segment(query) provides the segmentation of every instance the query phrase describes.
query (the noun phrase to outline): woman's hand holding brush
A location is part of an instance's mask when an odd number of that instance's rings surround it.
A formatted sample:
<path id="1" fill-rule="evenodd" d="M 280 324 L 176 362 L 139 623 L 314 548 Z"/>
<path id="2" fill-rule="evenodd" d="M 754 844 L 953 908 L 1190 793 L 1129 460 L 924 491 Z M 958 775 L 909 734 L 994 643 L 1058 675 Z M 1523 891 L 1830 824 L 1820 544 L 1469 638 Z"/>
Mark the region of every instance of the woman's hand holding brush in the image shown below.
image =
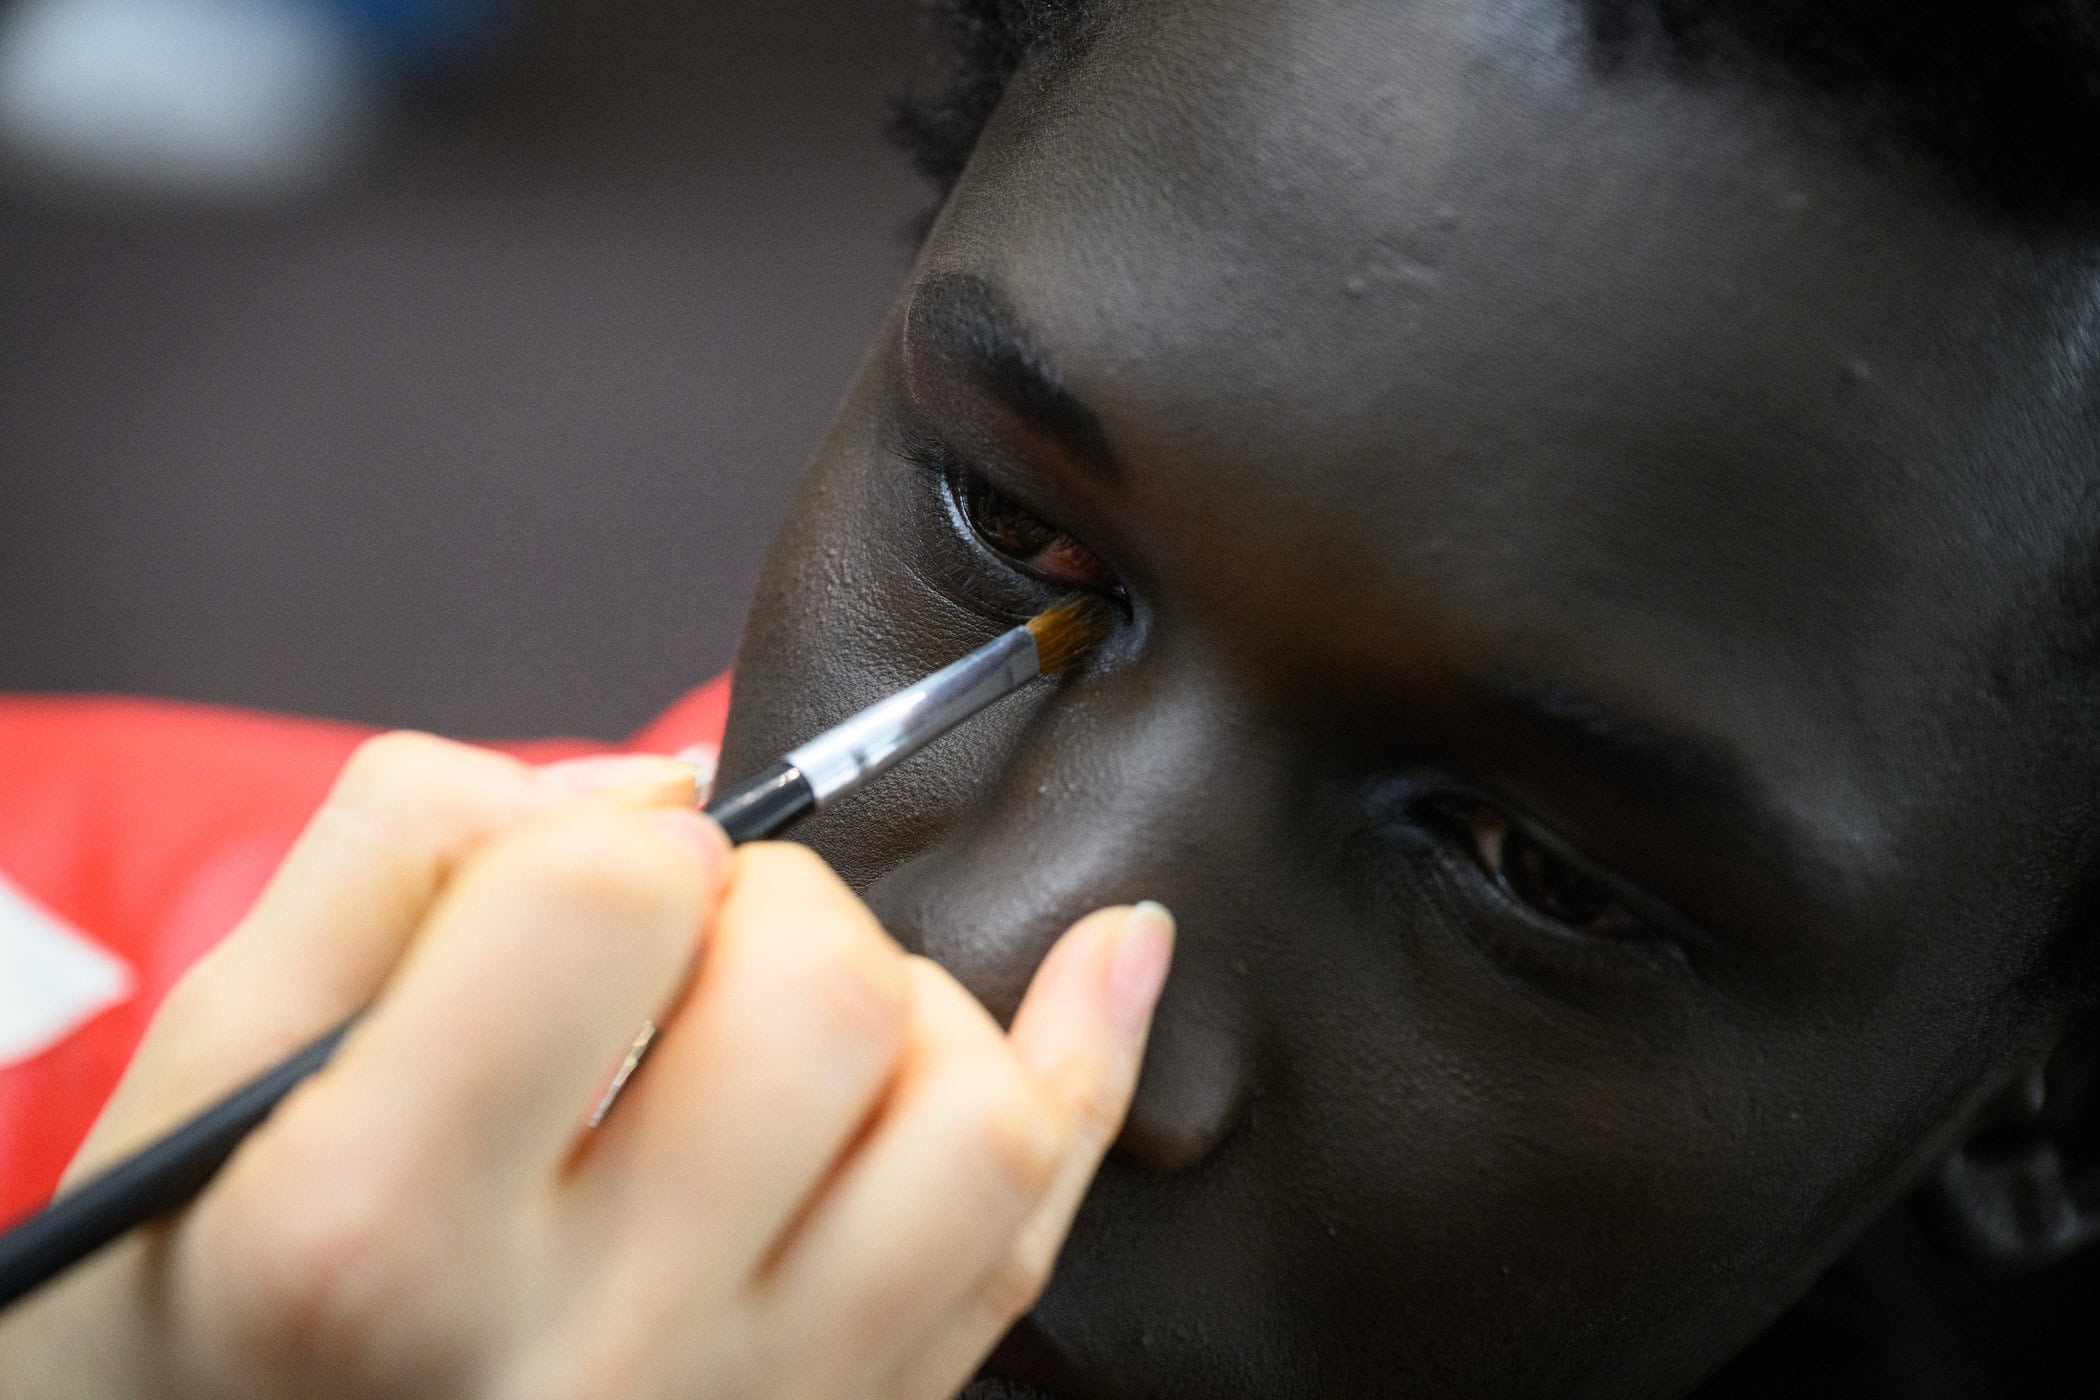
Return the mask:
<path id="1" fill-rule="evenodd" d="M 530 1397 L 908 1397 L 947 1400 L 1042 1284 L 1086 1185 L 1126 1112 L 1172 937 L 1163 912 L 1104 910 L 1067 933 L 1045 961 L 1009 1033 L 938 967 L 904 953 L 825 867 L 797 847 L 755 845 L 733 851 L 691 804 L 691 773 L 666 759 L 592 760 L 537 770 L 496 755 L 417 736 L 389 736 L 360 752 L 250 917 L 173 992 L 71 1174 L 91 1174 L 363 1006 L 371 1009 L 329 1066 L 294 1092 L 189 1209 L 114 1246 L 0 1318 L 0 1395 L 12 1397 Z M 648 1062 L 600 1128 L 583 1124 L 619 1055 L 645 1018 L 661 1026 Z"/>

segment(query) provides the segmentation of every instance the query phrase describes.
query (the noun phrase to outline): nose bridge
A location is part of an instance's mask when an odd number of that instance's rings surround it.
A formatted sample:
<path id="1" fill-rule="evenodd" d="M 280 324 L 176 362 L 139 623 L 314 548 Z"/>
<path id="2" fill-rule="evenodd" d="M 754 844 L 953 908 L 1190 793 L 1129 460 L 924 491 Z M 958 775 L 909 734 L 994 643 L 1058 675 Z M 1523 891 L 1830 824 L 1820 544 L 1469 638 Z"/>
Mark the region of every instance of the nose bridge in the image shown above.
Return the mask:
<path id="1" fill-rule="evenodd" d="M 1149 897 L 1166 903 L 1183 848 L 1205 839 L 1201 829 L 1231 815 L 1210 797 L 1221 760 L 1213 751 L 1219 727 L 1210 702 L 1197 690 L 1118 682 L 1117 689 L 1140 692 L 1052 699 L 999 773 L 984 775 L 979 795 L 964 805 L 946 838 L 873 884 L 865 896 L 895 934 L 957 975 L 1003 1020 L 1011 1015 L 1035 966 L 1064 927 L 1097 907 Z"/>
<path id="2" fill-rule="evenodd" d="M 1150 897 L 1168 905 L 1180 923 L 1175 969 L 1157 1016 L 1143 1084 L 1120 1147 L 1161 1170 L 1191 1165 L 1227 1134 L 1245 1098 L 1250 1013 L 1223 946 L 1254 889 L 1231 887 L 1260 873 L 1253 834 L 1264 765 L 1245 743 L 1251 728 L 1203 678 L 1163 671 L 1088 678 L 1039 712 L 1025 740 L 942 841 L 872 884 L 865 897 L 895 935 L 950 970 L 1002 1023 L 1009 1022 L 1046 950 L 1071 923 L 1096 908 Z"/>

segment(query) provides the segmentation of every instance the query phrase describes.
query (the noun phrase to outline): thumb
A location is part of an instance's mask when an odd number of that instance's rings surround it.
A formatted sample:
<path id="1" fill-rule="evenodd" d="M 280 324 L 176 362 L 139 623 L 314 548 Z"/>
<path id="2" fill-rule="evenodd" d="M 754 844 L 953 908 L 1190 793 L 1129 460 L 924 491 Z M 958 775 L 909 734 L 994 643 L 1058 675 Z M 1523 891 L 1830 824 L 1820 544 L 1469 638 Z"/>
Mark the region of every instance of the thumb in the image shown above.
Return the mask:
<path id="1" fill-rule="evenodd" d="M 956 1394 L 1047 1281 L 1088 1187 L 1128 1111 L 1137 1083 L 1152 1014 L 1169 969 L 1175 936 L 1174 917 L 1160 905 L 1149 903 L 1102 910 L 1081 921 L 1062 937 L 1038 970 L 1009 1035 L 1014 1052 L 1039 1082 L 1066 1106 L 1075 1125 L 1071 1148 L 1049 1190 L 998 1261 L 953 1316 L 910 1349 L 877 1392 L 886 1400 L 927 1400 Z"/>

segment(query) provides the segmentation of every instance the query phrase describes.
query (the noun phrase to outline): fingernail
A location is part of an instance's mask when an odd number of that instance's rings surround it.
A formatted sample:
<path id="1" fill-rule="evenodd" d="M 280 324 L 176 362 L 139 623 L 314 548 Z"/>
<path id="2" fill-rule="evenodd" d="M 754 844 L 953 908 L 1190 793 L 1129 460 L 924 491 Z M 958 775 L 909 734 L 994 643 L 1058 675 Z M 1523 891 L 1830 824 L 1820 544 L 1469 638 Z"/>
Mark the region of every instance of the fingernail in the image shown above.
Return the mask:
<path id="1" fill-rule="evenodd" d="M 690 802 L 698 774 L 692 764 L 660 755 L 642 754 L 609 754 L 573 759 L 546 765 L 539 769 L 539 781 L 564 795 L 598 794 L 629 789 L 644 790 L 661 789 L 664 799 Z"/>
<path id="2" fill-rule="evenodd" d="M 662 809 L 651 813 L 652 817 L 681 840 L 690 843 L 708 863 L 714 863 L 726 859 L 730 850 L 730 843 L 724 831 L 714 819 L 695 809 L 679 807 Z"/>
<path id="3" fill-rule="evenodd" d="M 719 752 L 715 745 L 695 744 L 681 750 L 673 757 L 679 761 L 691 765 L 694 770 L 694 805 L 704 805 L 710 796 L 718 770 Z"/>
<path id="4" fill-rule="evenodd" d="M 1141 1030 L 1147 1023 L 1162 992 L 1172 958 L 1176 927 L 1172 914 L 1159 903 L 1144 901 L 1134 906 L 1124 920 L 1108 976 L 1108 996 L 1111 1013 L 1119 1029 L 1133 1034 Z"/>

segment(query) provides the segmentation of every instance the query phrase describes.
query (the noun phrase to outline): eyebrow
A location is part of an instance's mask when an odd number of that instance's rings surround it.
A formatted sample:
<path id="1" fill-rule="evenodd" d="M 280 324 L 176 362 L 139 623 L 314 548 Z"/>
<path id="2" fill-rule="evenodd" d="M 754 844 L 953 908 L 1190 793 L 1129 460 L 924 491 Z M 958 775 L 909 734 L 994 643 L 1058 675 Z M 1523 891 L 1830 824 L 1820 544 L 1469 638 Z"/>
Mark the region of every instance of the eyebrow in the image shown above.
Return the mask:
<path id="1" fill-rule="evenodd" d="M 927 356 L 987 391 L 1004 407 L 1104 485 L 1120 487 L 1123 472 L 1096 415 L 1071 389 L 1052 360 L 991 281 L 974 274 L 946 273 L 927 278 L 916 290 L 906 314 L 905 341 L 911 359 Z"/>
<path id="2" fill-rule="evenodd" d="M 1560 685 L 1531 678 L 1502 675 L 1482 679 L 1481 684 L 1506 717 L 1631 796 L 1664 807 L 1705 811 L 1748 841 L 1787 883 L 1817 891 L 1833 890 L 1841 881 L 1841 871 L 1806 831 L 1770 799 L 1770 790 L 1735 751 L 1709 737 L 1639 719 Z"/>

